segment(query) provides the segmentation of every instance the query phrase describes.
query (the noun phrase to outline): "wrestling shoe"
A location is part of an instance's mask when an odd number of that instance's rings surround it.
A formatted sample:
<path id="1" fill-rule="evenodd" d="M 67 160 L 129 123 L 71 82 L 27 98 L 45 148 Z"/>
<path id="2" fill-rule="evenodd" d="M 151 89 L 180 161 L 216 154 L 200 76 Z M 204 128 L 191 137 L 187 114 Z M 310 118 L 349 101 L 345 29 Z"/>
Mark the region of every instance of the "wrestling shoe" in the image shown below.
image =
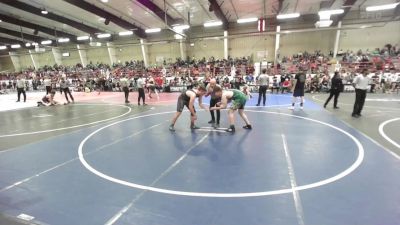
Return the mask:
<path id="1" fill-rule="evenodd" d="M 174 126 L 172 125 L 170 125 L 169 128 L 170 131 L 175 131 Z"/>
<path id="2" fill-rule="evenodd" d="M 199 129 L 201 128 L 195 125 L 194 125 L 190 127 L 193 131 L 195 129 Z"/>
<path id="3" fill-rule="evenodd" d="M 249 123 L 248 125 L 243 126 L 244 129 L 252 129 L 252 127 Z"/>
<path id="4" fill-rule="evenodd" d="M 226 130 L 229 132 L 234 133 L 235 132 L 235 128 L 234 125 L 232 125 Z"/>

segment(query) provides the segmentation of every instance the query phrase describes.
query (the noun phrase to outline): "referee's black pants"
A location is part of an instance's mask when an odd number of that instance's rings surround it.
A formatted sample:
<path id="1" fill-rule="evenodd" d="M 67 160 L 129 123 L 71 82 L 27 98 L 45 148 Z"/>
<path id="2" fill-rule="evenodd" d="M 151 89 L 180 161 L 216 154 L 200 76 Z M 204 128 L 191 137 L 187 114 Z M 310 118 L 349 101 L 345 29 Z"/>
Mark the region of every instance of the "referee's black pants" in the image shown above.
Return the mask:
<path id="1" fill-rule="evenodd" d="M 51 88 L 52 90 L 51 86 L 46 86 L 46 95 L 50 93 L 51 93 Z"/>
<path id="2" fill-rule="evenodd" d="M 17 101 L 19 102 L 20 101 L 20 97 L 21 93 L 23 94 L 24 98 L 24 102 L 26 102 L 26 93 L 24 89 L 25 88 L 17 88 L 18 97 Z"/>
<path id="3" fill-rule="evenodd" d="M 140 100 L 142 97 L 143 104 L 145 104 L 145 95 L 144 88 L 138 88 L 138 104 L 140 104 Z"/>
<path id="4" fill-rule="evenodd" d="M 260 105 L 261 100 L 261 96 L 263 99 L 263 105 L 265 105 L 266 101 L 266 95 L 267 87 L 269 86 L 265 85 L 261 85 L 259 88 L 258 104 L 256 105 Z"/>
<path id="5" fill-rule="evenodd" d="M 218 125 L 220 121 L 220 110 L 214 110 L 210 110 L 211 118 L 212 122 L 216 122 Z M 220 98 L 215 98 L 211 97 L 210 102 L 210 107 L 214 107 L 220 100 Z M 217 116 L 217 120 L 215 120 L 215 118 L 214 111 L 216 111 Z"/>
<path id="6" fill-rule="evenodd" d="M 355 89 L 356 97 L 355 101 L 352 115 L 361 115 L 361 112 L 363 108 L 365 102 L 366 94 L 367 90 L 359 89 Z"/>
<path id="7" fill-rule="evenodd" d="M 68 98 L 68 94 L 67 96 L 68 93 L 72 101 L 74 101 L 74 99 L 68 87 L 66 88 L 62 88 L 61 91 L 62 89 L 65 95 L 65 99 L 66 97 L 67 102 L 70 102 Z"/>
<path id="8" fill-rule="evenodd" d="M 128 102 L 129 94 L 129 88 L 127 87 L 123 87 L 123 89 L 125 97 L 125 102 L 127 103 Z"/>
<path id="9" fill-rule="evenodd" d="M 330 92 L 330 94 L 324 105 L 326 108 L 326 106 L 329 102 L 334 95 L 334 107 L 337 107 L 338 99 L 338 98 L 340 94 L 340 90 L 335 89 L 331 89 Z"/>

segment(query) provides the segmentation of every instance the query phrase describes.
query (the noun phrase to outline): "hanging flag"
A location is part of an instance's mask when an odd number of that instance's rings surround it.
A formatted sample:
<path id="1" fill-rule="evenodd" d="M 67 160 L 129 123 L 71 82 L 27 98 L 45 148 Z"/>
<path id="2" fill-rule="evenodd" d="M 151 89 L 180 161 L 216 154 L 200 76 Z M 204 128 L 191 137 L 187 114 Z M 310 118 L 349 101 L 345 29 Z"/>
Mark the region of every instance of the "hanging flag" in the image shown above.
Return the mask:
<path id="1" fill-rule="evenodd" d="M 258 21 L 258 31 L 260 32 L 264 32 L 265 30 L 265 25 L 266 21 L 265 18 L 260 18 Z"/>

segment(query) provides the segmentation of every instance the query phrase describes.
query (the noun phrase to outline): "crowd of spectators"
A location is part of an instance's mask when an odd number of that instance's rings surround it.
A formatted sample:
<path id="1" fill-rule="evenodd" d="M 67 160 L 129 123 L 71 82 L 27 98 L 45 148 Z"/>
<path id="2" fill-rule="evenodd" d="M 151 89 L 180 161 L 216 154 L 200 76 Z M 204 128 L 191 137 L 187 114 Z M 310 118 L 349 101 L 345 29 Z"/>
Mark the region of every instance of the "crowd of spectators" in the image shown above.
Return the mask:
<path id="1" fill-rule="evenodd" d="M 0 89 L 16 90 L 16 76 L 22 74 L 27 80 L 28 90 L 39 90 L 43 88 L 43 81 L 47 76 L 53 80 L 53 85 L 57 87 L 57 81 L 62 77 L 69 79 L 75 91 L 93 91 L 100 80 L 104 80 L 104 91 L 121 91 L 119 80 L 123 75 L 131 79 L 130 89 L 135 90 L 137 77 L 141 76 L 147 79 L 154 79 L 159 90 L 171 91 L 171 87 L 182 87 L 175 90 L 194 86 L 199 83 L 207 84 L 211 78 L 215 78 L 219 84 L 226 88 L 239 88 L 244 85 L 250 86 L 252 90 L 256 89 L 256 75 L 254 60 L 250 57 L 221 59 L 209 58 L 196 59 L 188 57 L 184 60 L 178 58 L 174 63 L 163 62 L 162 65 L 146 67 L 143 61 L 133 61 L 110 65 L 102 63 L 90 63 L 84 67 L 79 63 L 74 66 L 55 65 L 51 66 L 44 66 L 36 70 L 29 68 L 21 73 L 6 73 L 0 74 L 1 82 Z M 330 87 L 330 77 L 334 70 L 340 71 L 343 81 L 349 84 L 360 69 L 367 68 L 371 71 L 371 76 L 379 76 L 373 80 L 378 82 L 377 87 L 381 87 L 383 82 L 390 85 L 383 90 L 392 90 L 392 83 L 400 82 L 397 74 L 400 68 L 400 58 L 399 49 L 389 44 L 383 48 L 364 52 L 360 50 L 356 52 L 339 50 L 338 55 L 342 59 L 338 62 L 333 61 L 331 53 L 326 56 L 318 50 L 312 53 L 304 52 L 293 55 L 289 57 L 285 56 L 281 58 L 276 66 L 269 64 L 269 68 L 270 82 L 269 86 L 272 92 L 276 91 L 282 93 L 290 90 L 291 79 L 298 70 L 307 71 L 306 91 L 313 93 L 328 91 Z"/>

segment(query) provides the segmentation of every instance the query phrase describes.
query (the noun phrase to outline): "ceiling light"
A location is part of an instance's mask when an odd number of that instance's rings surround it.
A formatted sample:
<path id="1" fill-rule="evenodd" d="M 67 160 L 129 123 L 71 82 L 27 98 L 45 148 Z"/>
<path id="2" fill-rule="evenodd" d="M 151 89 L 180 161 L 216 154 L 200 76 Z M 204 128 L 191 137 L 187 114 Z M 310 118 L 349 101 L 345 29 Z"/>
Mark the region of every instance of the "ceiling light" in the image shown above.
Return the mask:
<path id="1" fill-rule="evenodd" d="M 87 40 L 91 37 L 87 36 L 81 36 L 77 37 L 77 40 L 81 41 L 82 40 Z"/>
<path id="2" fill-rule="evenodd" d="M 41 44 L 43 45 L 47 45 L 52 43 L 52 41 L 50 40 L 44 40 L 46 41 L 42 41 Z"/>
<path id="3" fill-rule="evenodd" d="M 16 49 L 17 48 L 21 48 L 21 45 L 19 44 L 18 44 L 11 45 L 11 48 Z"/>
<path id="4" fill-rule="evenodd" d="M 1 18 L 0 21 L 1 22 L 2 22 Z"/>
<path id="5" fill-rule="evenodd" d="M 290 14 L 281 14 L 277 15 L 277 19 L 285 19 L 296 18 L 300 17 L 300 14 L 298 13 L 292 13 Z"/>
<path id="6" fill-rule="evenodd" d="M 212 27 L 219 26 L 223 24 L 222 21 L 212 21 L 214 22 L 210 22 L 204 23 L 204 27 Z"/>
<path id="7" fill-rule="evenodd" d="M 316 27 L 319 28 L 323 28 L 328 27 L 334 22 L 331 20 L 320 20 L 322 21 L 317 21 L 315 24 Z"/>
<path id="8" fill-rule="evenodd" d="M 90 42 L 89 45 L 93 47 L 100 47 L 102 45 L 101 42 Z"/>
<path id="9" fill-rule="evenodd" d="M 48 11 L 44 9 L 40 12 L 45 15 L 48 14 Z"/>
<path id="10" fill-rule="evenodd" d="M 38 46 L 38 43 L 35 42 L 31 44 L 34 46 Z"/>
<path id="11" fill-rule="evenodd" d="M 0 46 L 0 50 L 4 50 L 7 49 L 7 46 Z"/>
<path id="12" fill-rule="evenodd" d="M 119 36 L 124 36 L 133 35 L 133 31 L 122 31 L 124 32 L 119 32 Z"/>
<path id="13" fill-rule="evenodd" d="M 104 3 L 107 3 L 109 1 L 107 0 L 100 0 Z"/>
<path id="14" fill-rule="evenodd" d="M 320 11 L 318 12 L 319 16 L 324 15 L 331 15 L 340 14 L 344 13 L 344 10 L 342 9 L 337 9 L 335 10 L 326 10 Z"/>
<path id="15" fill-rule="evenodd" d="M 188 25 L 176 25 L 178 26 L 173 26 L 173 30 L 180 31 L 182 31 L 186 29 L 189 29 L 191 27 Z"/>
<path id="16" fill-rule="evenodd" d="M 183 36 L 178 34 L 176 34 L 174 35 L 175 39 L 179 40 L 183 39 Z"/>
<path id="17" fill-rule="evenodd" d="M 242 19 L 238 19 L 237 22 L 238 23 L 246 23 L 255 22 L 259 19 L 257 18 L 246 18 Z"/>
<path id="18" fill-rule="evenodd" d="M 26 47 L 30 47 L 31 45 L 31 43 L 26 43 L 25 45 Z"/>
<path id="19" fill-rule="evenodd" d="M 57 42 L 62 43 L 68 42 L 71 40 L 68 38 L 61 38 L 57 40 L 59 41 Z"/>
<path id="20" fill-rule="evenodd" d="M 148 33 L 156 33 L 161 31 L 161 28 L 153 28 L 151 29 L 146 29 L 145 32 Z"/>
<path id="21" fill-rule="evenodd" d="M 101 34 L 99 34 L 98 33 L 97 38 L 107 38 L 111 37 L 111 34 L 105 33 Z"/>
<path id="22" fill-rule="evenodd" d="M 62 56 L 65 57 L 69 57 L 70 55 L 70 53 L 68 52 L 62 53 Z"/>
<path id="23" fill-rule="evenodd" d="M 399 4 L 400 4 L 400 3 L 392 3 L 394 4 L 388 4 L 376 6 L 372 6 L 366 7 L 366 11 L 374 11 L 385 10 L 397 8 L 395 7 Z"/>

